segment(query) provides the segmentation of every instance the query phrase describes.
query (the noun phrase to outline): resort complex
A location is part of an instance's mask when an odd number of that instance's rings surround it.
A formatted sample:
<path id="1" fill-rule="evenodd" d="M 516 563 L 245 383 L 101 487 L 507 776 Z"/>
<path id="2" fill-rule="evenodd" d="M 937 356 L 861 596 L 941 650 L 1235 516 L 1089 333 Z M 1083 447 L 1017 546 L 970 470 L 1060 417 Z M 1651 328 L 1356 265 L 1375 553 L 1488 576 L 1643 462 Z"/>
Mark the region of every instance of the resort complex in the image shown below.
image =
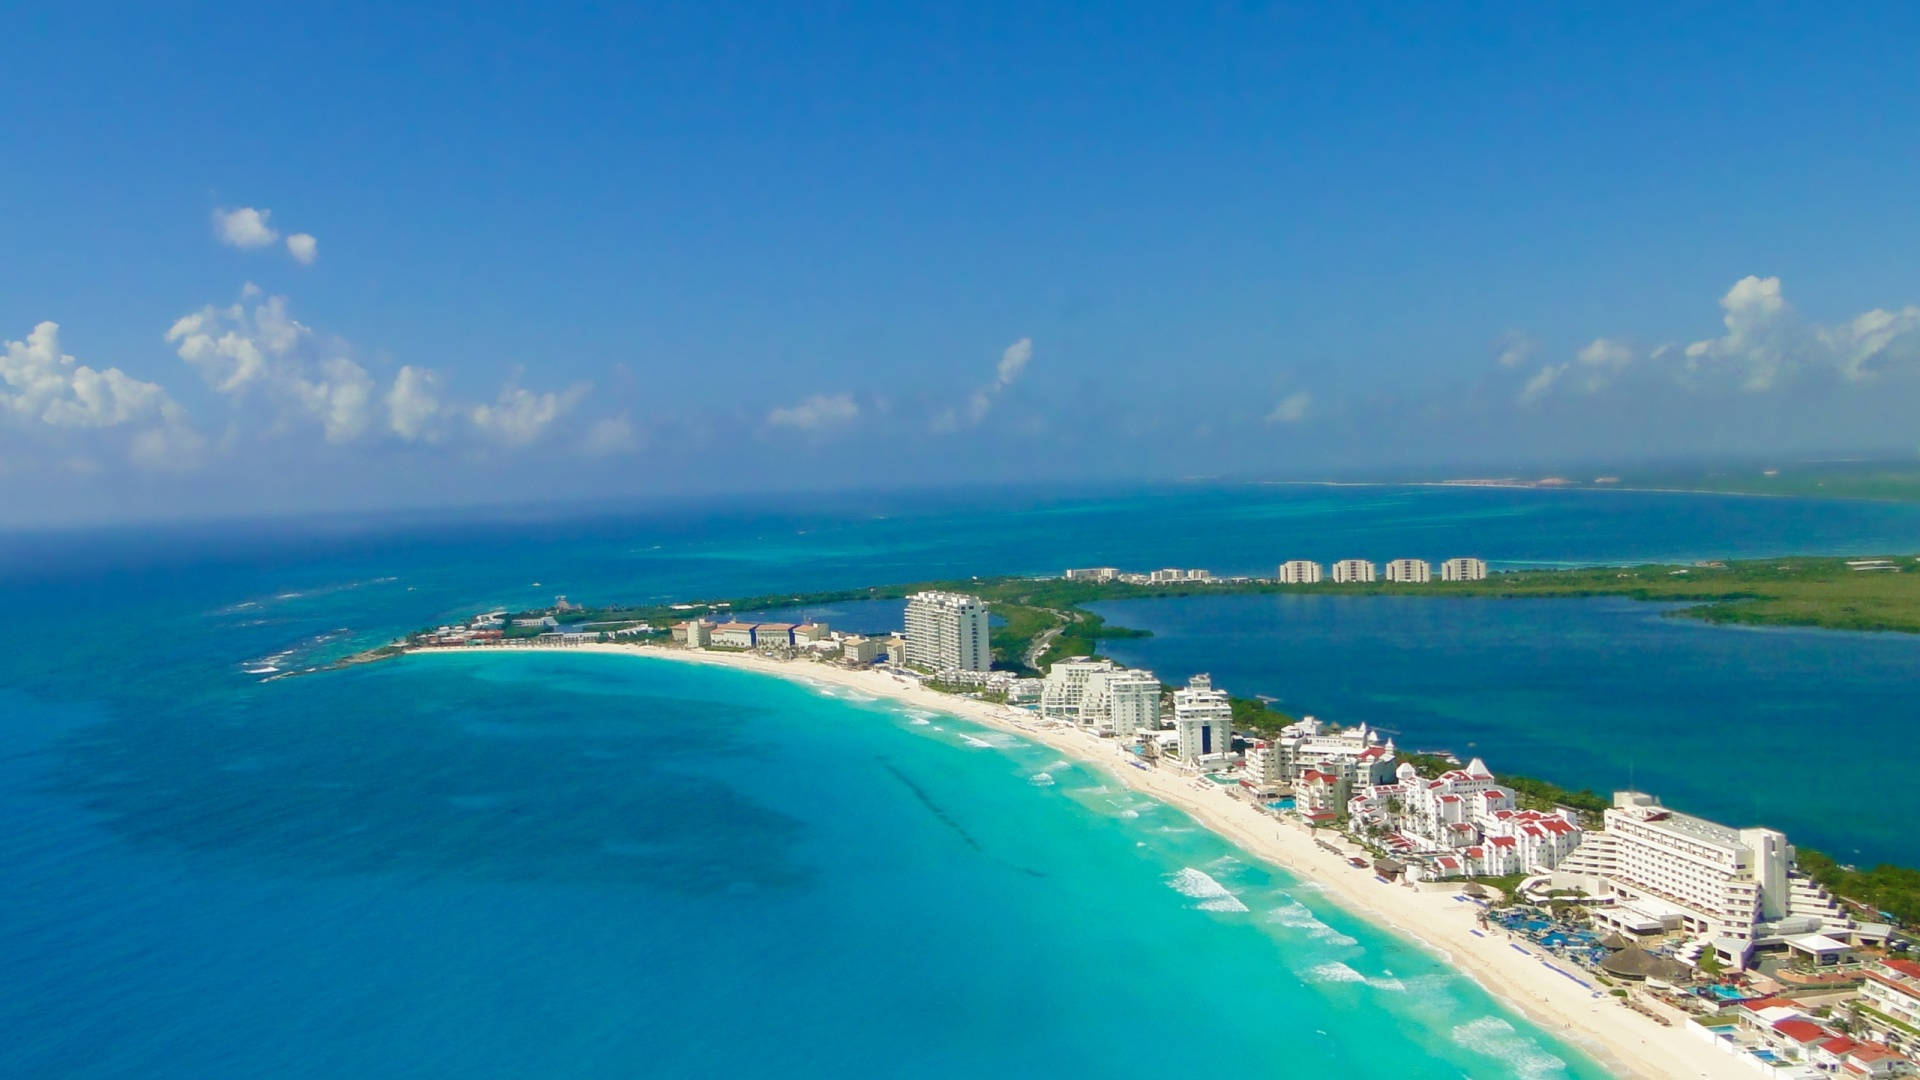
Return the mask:
<path id="1" fill-rule="evenodd" d="M 1113 567 L 1070 568 L 1061 575 L 1065 581 L 1160 586 L 1199 583 L 1231 585 L 1264 584 L 1289 585 L 1316 585 L 1328 580 L 1341 584 L 1370 584 L 1382 579 L 1394 584 L 1426 584 L 1435 580 L 1433 563 L 1419 558 L 1397 558 L 1384 563 L 1384 571 L 1369 559 L 1351 558 L 1332 562 L 1330 570 L 1314 560 L 1296 559 L 1280 562 L 1273 577 L 1221 576 L 1201 568 L 1166 568 L 1143 572 L 1124 571 Z M 1487 564 L 1479 558 L 1457 557 L 1441 562 L 1439 580 L 1446 582 L 1469 582 L 1486 580 Z"/>
<path id="2" fill-rule="evenodd" d="M 779 665 L 811 660 L 878 694 L 934 696 L 965 716 L 1018 731 L 1077 755 L 1121 761 L 1120 776 L 1193 810 L 1229 805 L 1224 829 L 1305 859 L 1339 856 L 1319 872 L 1360 875 L 1386 889 L 1471 905 L 1470 940 L 1502 943 L 1593 1001 L 1617 1000 L 1648 1023 L 1681 1030 L 1713 1061 L 1787 1080 L 1825 1076 L 1890 1077 L 1920 1074 L 1909 1055 L 1920 1052 L 1920 969 L 1888 915 L 1836 896 L 1801 868 L 1793 844 L 1775 828 L 1729 826 L 1668 808 L 1652 793 L 1619 790 L 1608 802 L 1517 779 L 1506 783 L 1479 757 L 1409 751 L 1378 727 L 1281 716 L 1264 703 L 1240 701 L 1205 673 L 1190 673 L 1183 684 L 1091 654 L 1038 662 L 1040 647 L 1021 641 L 1020 670 L 995 669 L 989 599 L 948 589 L 925 589 L 906 595 L 900 630 L 889 634 L 839 633 L 822 621 L 685 618 L 665 633 L 644 622 L 587 632 L 556 620 L 583 618 L 578 608 L 511 617 L 496 610 L 409 638 L 409 647 L 583 645 L 605 649 L 654 640 L 693 659 Z M 1370 583 L 1380 567 L 1354 558 L 1323 566 L 1300 559 L 1279 564 L 1276 584 Z M 1167 568 L 1137 575 L 1101 566 L 1067 571 L 1065 581 L 1212 585 L 1224 580 L 1200 568 Z M 1417 585 L 1433 581 L 1431 563 L 1404 557 L 1384 563 L 1386 581 Z M 1455 558 L 1440 563 L 1441 581 L 1479 581 L 1487 571 L 1479 559 Z M 706 611 L 731 612 L 733 604 L 715 602 Z"/>

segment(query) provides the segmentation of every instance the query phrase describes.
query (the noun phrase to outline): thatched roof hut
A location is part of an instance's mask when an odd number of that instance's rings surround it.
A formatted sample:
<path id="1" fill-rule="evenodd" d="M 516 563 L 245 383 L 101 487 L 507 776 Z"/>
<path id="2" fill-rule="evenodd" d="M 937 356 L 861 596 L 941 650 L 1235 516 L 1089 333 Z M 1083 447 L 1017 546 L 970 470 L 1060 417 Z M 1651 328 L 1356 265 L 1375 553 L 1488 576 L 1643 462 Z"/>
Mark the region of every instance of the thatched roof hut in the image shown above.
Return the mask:
<path id="1" fill-rule="evenodd" d="M 1610 932 L 1598 939 L 1598 945 L 1609 950 L 1622 950 L 1633 946 L 1634 942 L 1618 932 Z"/>
<path id="2" fill-rule="evenodd" d="M 1601 963 L 1602 969 L 1615 976 L 1628 979 L 1649 979 L 1669 983 L 1682 981 L 1691 977 L 1692 969 L 1682 962 L 1653 954 L 1635 944 L 1607 956 Z"/>
<path id="3" fill-rule="evenodd" d="M 1489 893 L 1488 889 L 1484 886 L 1478 883 L 1469 882 L 1462 890 L 1463 894 L 1469 897 L 1476 898 L 1485 898 Z"/>

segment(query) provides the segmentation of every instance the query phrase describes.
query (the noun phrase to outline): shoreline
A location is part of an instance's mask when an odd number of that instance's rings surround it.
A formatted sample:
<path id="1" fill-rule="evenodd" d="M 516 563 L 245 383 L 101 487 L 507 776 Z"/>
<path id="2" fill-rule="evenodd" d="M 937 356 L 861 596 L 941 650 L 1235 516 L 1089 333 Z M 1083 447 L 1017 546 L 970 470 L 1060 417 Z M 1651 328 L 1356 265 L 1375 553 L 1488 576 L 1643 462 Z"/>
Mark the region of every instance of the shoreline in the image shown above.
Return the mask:
<path id="1" fill-rule="evenodd" d="M 1730 1077 L 1747 1075 L 1740 1062 L 1687 1031 L 1681 1015 L 1656 1004 L 1674 1023 L 1663 1027 L 1629 1009 L 1599 986 L 1584 988 L 1533 950 L 1522 951 L 1503 931 L 1477 932 L 1478 905 L 1457 901 L 1458 887 L 1427 891 L 1383 883 L 1318 845 L 1307 828 L 1270 816 L 1201 777 L 1139 767 L 1117 742 L 1003 706 L 926 689 L 914 681 L 878 669 L 852 670 L 805 660 L 776 660 L 754 654 L 622 644 L 583 643 L 575 645 L 527 645 L 502 650 L 634 656 L 728 668 L 808 684 L 827 684 L 916 707 L 941 712 L 1038 743 L 1097 770 L 1125 786 L 1175 808 L 1249 854 L 1301 880 L 1318 884 L 1337 906 L 1426 949 L 1539 1028 L 1569 1042 L 1617 1076 L 1648 1080 L 1679 1076 Z M 495 651 L 468 647 L 432 647 L 408 652 L 471 655 Z"/>

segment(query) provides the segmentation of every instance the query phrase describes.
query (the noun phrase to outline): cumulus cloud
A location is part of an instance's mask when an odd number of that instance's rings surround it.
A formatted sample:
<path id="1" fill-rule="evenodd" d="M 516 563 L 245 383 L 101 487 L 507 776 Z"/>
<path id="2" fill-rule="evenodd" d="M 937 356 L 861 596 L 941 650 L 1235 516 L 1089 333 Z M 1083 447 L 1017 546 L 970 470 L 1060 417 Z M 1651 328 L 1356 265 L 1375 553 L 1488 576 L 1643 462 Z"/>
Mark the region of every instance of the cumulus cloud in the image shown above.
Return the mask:
<path id="1" fill-rule="evenodd" d="M 1720 299 L 1722 334 L 1683 345 L 1666 344 L 1644 352 L 1616 339 L 1599 338 L 1580 350 L 1570 362 L 1540 367 L 1519 392 L 1522 404 L 1538 400 L 1558 385 L 1594 394 L 1636 371 L 1639 378 L 1665 380 L 1697 393 L 1731 389 L 1761 395 L 1796 381 L 1823 378 L 1853 385 L 1900 373 L 1920 374 L 1920 306 L 1908 305 L 1895 309 L 1874 308 L 1832 325 L 1806 320 L 1788 303 L 1779 277 L 1746 276 L 1735 283 Z M 1580 378 L 1561 378 L 1577 372 Z"/>
<path id="2" fill-rule="evenodd" d="M 440 376 L 432 370 L 408 365 L 399 370 L 385 398 L 389 432 L 407 441 L 435 441 L 441 436 L 438 422 L 445 411 L 439 395 Z"/>
<path id="3" fill-rule="evenodd" d="M 937 433 L 949 433 L 981 424 L 989 413 L 994 402 L 1001 393 L 1019 379 L 1032 357 L 1033 349 L 1031 339 L 1023 337 L 1005 348 L 997 365 L 994 381 L 969 394 L 965 410 L 949 408 L 936 415 L 931 424 L 931 430 Z"/>
<path id="4" fill-rule="evenodd" d="M 271 210 L 251 207 L 217 208 L 212 213 L 214 233 L 221 244 L 244 250 L 255 250 L 268 247 L 281 240 L 281 233 L 270 224 Z M 317 257 L 317 238 L 310 233 L 298 232 L 285 236 L 284 243 L 288 254 L 301 265 L 312 265 Z"/>
<path id="5" fill-rule="evenodd" d="M 1533 356 L 1538 346 L 1536 339 L 1522 331 L 1511 331 L 1501 337 L 1499 344 L 1498 362 L 1501 367 L 1510 369 L 1522 366 Z"/>
<path id="6" fill-rule="evenodd" d="M 1779 277 L 1748 276 L 1738 281 L 1721 299 L 1723 335 L 1690 343 L 1682 351 L 1685 373 L 1701 379 L 1732 378 L 1741 389 L 1755 393 L 1767 391 L 1796 376 L 1824 372 L 1850 383 L 1866 382 L 1888 374 L 1920 370 L 1920 308 L 1910 304 L 1895 310 L 1873 308 L 1834 326 L 1804 320 L 1787 301 Z"/>
<path id="7" fill-rule="evenodd" d="M 216 235 L 223 244 L 242 249 L 255 249 L 271 245 L 279 238 L 279 233 L 268 224 L 271 211 L 249 207 L 241 207 L 230 210 L 222 208 L 213 210 L 213 222 Z"/>
<path id="8" fill-rule="evenodd" d="M 1265 422 L 1271 424 L 1291 424 L 1300 422 L 1307 417 L 1311 401 L 1311 394 L 1305 390 L 1300 390 L 1284 396 L 1265 417 Z"/>
<path id="9" fill-rule="evenodd" d="M 517 447 L 535 442 L 552 423 L 573 407 L 586 394 L 587 386 L 577 385 L 562 392 L 537 393 L 510 383 L 502 389 L 495 403 L 472 406 L 467 413 L 473 428 L 489 441 Z"/>
<path id="10" fill-rule="evenodd" d="M 856 420 L 860 414 L 860 407 L 848 393 L 814 394 L 795 404 L 771 409 L 767 416 L 767 425 L 817 433 L 843 426 Z"/>
<path id="11" fill-rule="evenodd" d="M 285 241 L 289 254 L 302 265 L 312 265 L 317 257 L 317 240 L 313 235 L 306 233 L 297 233 L 288 236 Z"/>
<path id="12" fill-rule="evenodd" d="M 159 385 L 134 379 L 115 367 L 97 371 L 60 350 L 58 324 L 47 320 L 36 325 L 24 341 L 6 341 L 0 360 L 0 408 L 20 419 L 65 428 L 95 428 L 117 426 L 156 416 L 172 401 Z"/>
<path id="13" fill-rule="evenodd" d="M 259 290 L 249 284 L 240 301 L 221 309 L 210 305 L 176 320 L 165 336 L 180 358 L 196 369 L 211 388 L 237 402 L 256 407 L 280 422 L 301 418 L 320 425 L 327 442 L 342 443 L 358 439 L 371 425 L 375 396 L 372 375 L 342 352 L 343 346 L 322 344 L 310 328 L 291 317 L 286 296 L 259 297 Z"/>
<path id="14" fill-rule="evenodd" d="M 528 445 L 586 393 L 584 384 L 562 392 L 535 392 L 509 382 L 495 402 L 478 404 L 451 403 L 443 396 L 441 375 L 429 368 L 403 365 L 383 390 L 374 374 L 355 359 L 347 342 L 324 337 L 292 316 L 286 296 L 268 296 L 249 284 L 235 303 L 221 307 L 210 305 L 177 319 L 165 335 L 181 359 L 198 371 L 208 386 L 231 401 L 237 424 L 275 434 L 303 424 L 318 427 L 325 441 L 335 444 L 356 443 L 377 432 L 408 442 L 436 443 L 456 428 L 492 443 L 514 446 Z"/>
<path id="15" fill-rule="evenodd" d="M 58 323 L 42 321 L 21 341 L 5 341 L 0 356 L 0 414 L 21 423 L 55 429 L 93 429 L 136 427 L 129 454 L 137 464 L 170 467 L 187 464 L 203 443 L 191 427 L 184 410 L 157 384 L 133 378 L 117 368 L 94 369 L 60 350 Z"/>

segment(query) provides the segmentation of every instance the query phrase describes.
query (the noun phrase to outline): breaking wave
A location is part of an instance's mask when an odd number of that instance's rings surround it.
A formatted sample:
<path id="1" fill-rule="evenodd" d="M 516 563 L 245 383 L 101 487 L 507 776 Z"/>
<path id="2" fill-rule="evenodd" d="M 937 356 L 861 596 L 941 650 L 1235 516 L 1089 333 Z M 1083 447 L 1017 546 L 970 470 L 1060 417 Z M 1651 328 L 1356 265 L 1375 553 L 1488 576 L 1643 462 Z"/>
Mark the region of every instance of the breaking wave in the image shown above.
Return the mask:
<path id="1" fill-rule="evenodd" d="M 1564 1075 L 1566 1062 L 1542 1049 L 1530 1039 L 1522 1035 L 1507 1020 L 1489 1015 L 1452 1028 L 1451 1038 L 1457 1045 L 1506 1064 L 1514 1075 L 1525 1080 L 1539 1080 Z"/>
<path id="2" fill-rule="evenodd" d="M 1207 873 L 1193 867 L 1186 867 L 1167 877 L 1168 885 L 1183 895 L 1198 901 L 1194 907 L 1200 910 L 1245 912 L 1249 910 L 1243 902 Z"/>

